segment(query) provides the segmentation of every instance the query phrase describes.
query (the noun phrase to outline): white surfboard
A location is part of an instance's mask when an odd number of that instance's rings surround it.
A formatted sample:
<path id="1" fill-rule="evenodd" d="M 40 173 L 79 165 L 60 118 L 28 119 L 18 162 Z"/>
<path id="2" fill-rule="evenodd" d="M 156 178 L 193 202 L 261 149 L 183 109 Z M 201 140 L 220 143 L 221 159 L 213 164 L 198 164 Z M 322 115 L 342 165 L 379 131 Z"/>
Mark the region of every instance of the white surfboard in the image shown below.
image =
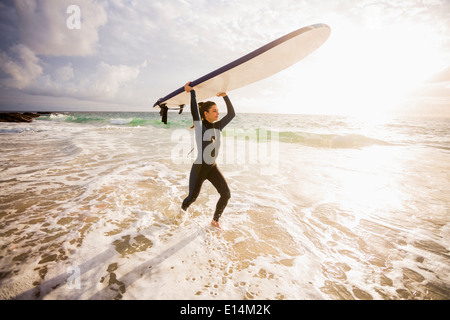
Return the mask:
<path id="1" fill-rule="evenodd" d="M 329 37 L 331 31 L 330 27 L 324 24 L 316 24 L 299 29 L 284 36 L 230 63 L 191 82 L 191 86 L 195 88 L 197 100 L 200 101 L 208 99 L 217 95 L 218 93 L 231 91 L 261 80 L 273 75 L 291 66 L 304 58 L 321 46 Z M 190 95 L 184 91 L 184 82 L 183 86 L 162 98 L 159 99 L 152 107 L 163 106 L 171 108 L 190 104 Z"/>

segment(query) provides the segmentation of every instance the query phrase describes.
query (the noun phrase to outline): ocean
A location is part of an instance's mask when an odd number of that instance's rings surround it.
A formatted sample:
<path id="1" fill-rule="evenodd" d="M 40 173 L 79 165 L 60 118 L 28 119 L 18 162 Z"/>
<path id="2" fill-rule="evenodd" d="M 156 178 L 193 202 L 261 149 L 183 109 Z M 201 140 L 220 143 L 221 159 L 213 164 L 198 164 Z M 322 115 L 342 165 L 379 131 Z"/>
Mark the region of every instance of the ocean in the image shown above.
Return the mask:
<path id="1" fill-rule="evenodd" d="M 219 194 L 207 180 L 197 200 L 184 214 L 180 209 L 182 201 L 187 195 L 189 172 L 196 153 L 190 113 L 169 113 L 169 123 L 164 126 L 158 113 L 59 113 L 41 116 L 31 123 L 0 123 L 0 299 L 268 299 L 272 300 L 333 299 L 450 299 L 450 118 L 357 118 L 341 116 L 252 114 L 238 114 L 225 130 L 221 142 L 218 164 L 230 187 L 231 199 L 221 219 L 223 232 L 209 226 Z"/>

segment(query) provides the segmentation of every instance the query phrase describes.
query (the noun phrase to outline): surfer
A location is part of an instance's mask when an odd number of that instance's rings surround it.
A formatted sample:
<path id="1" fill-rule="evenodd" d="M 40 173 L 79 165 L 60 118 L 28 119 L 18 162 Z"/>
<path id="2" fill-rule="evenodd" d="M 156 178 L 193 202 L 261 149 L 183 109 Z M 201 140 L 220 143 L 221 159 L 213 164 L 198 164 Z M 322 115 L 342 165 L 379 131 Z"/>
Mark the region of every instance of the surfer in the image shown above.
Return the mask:
<path id="1" fill-rule="evenodd" d="M 182 208 L 185 212 L 189 206 L 197 199 L 204 181 L 209 180 L 220 194 L 211 224 L 214 227 L 221 228 L 219 220 L 230 198 L 230 190 L 225 179 L 217 166 L 216 161 L 220 144 L 220 134 L 224 127 L 234 118 L 235 114 L 231 101 L 225 92 L 217 94 L 218 97 L 223 97 L 227 107 L 227 114 L 218 122 L 219 112 L 216 104 L 210 101 L 197 104 L 196 95 L 194 88 L 190 86 L 190 81 L 184 87 L 185 91 L 191 94 L 191 111 L 193 119 L 198 155 L 191 168 L 189 180 L 189 193 L 182 203 Z"/>

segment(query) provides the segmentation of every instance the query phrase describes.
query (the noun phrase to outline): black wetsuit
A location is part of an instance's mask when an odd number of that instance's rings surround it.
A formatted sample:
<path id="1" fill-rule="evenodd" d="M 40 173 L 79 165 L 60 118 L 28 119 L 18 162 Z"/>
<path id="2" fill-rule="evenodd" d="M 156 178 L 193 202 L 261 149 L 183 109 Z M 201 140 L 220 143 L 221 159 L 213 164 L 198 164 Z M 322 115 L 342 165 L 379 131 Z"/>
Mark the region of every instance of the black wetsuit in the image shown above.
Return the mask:
<path id="1" fill-rule="evenodd" d="M 189 195 L 183 200 L 182 209 L 185 210 L 197 199 L 202 185 L 205 180 L 209 180 L 219 192 L 220 197 L 217 203 L 213 220 L 218 221 L 222 214 L 227 204 L 230 197 L 230 190 L 225 179 L 217 166 L 216 161 L 220 144 L 220 138 L 221 132 L 226 125 L 234 118 L 235 114 L 234 109 L 228 96 L 223 97 L 227 107 L 227 115 L 219 121 L 212 123 L 206 120 L 201 121 L 199 110 L 197 104 L 195 91 L 191 89 L 191 111 L 194 122 L 195 137 L 198 154 L 190 172 L 189 185 Z"/>

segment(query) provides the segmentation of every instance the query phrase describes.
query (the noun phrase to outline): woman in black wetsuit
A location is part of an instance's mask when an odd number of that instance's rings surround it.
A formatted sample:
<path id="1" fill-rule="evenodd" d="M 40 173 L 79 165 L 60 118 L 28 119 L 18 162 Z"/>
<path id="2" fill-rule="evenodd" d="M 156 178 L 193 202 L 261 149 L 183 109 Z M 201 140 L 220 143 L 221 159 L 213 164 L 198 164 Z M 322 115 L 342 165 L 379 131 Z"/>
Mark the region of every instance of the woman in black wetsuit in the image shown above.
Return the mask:
<path id="1" fill-rule="evenodd" d="M 184 87 L 186 92 L 190 93 L 191 97 L 191 111 L 194 122 L 195 137 L 198 153 L 197 157 L 191 169 L 189 181 L 189 194 L 184 200 L 182 204 L 182 208 L 185 212 L 189 206 L 197 199 L 202 185 L 205 180 L 209 180 L 219 192 L 220 197 L 217 203 L 213 219 L 211 223 L 212 226 L 220 228 L 219 220 L 227 204 L 230 197 L 230 190 L 225 179 L 217 166 L 216 161 L 220 144 L 220 134 L 224 127 L 234 118 L 235 114 L 232 104 L 226 93 L 221 93 L 216 96 L 223 97 L 227 107 L 227 115 L 218 122 L 219 112 L 216 104 L 212 102 L 200 103 L 200 111 L 197 105 L 195 90 L 191 87 L 189 82 Z"/>

